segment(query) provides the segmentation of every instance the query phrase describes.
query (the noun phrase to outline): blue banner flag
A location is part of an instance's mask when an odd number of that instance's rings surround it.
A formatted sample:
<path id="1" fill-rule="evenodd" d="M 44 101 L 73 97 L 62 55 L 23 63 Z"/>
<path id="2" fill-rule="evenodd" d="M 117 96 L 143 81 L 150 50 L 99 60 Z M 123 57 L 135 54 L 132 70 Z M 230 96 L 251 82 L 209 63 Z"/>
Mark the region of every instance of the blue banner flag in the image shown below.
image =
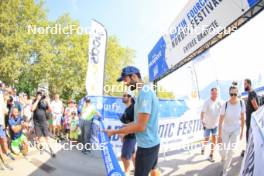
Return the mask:
<path id="1" fill-rule="evenodd" d="M 108 137 L 104 131 L 105 129 L 104 125 L 101 120 L 102 119 L 96 118 L 94 118 L 94 121 L 98 121 L 99 129 L 98 137 L 99 141 L 99 144 L 105 144 L 105 145 L 101 151 L 102 152 L 102 156 L 108 176 L 125 176 L 121 168 L 115 155 L 111 144 Z"/>

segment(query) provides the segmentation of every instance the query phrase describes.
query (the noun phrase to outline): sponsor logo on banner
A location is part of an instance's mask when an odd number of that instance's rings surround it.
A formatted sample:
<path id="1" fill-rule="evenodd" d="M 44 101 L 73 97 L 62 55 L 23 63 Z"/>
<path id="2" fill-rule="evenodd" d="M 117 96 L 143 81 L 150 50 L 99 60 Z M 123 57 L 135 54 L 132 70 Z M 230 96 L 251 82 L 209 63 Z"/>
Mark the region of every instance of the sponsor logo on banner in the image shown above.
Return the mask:
<path id="1" fill-rule="evenodd" d="M 102 152 L 102 156 L 105 166 L 107 173 L 108 176 L 124 176 L 124 174 L 122 171 L 115 154 L 114 154 L 112 146 L 107 136 L 103 131 L 105 129 L 104 126 L 104 125 L 100 119 L 95 118 L 94 121 L 98 121 L 99 129 L 98 137 L 99 141 L 99 144 L 106 144 L 103 148 Z"/>
<path id="2" fill-rule="evenodd" d="M 180 100 L 160 100 L 159 104 L 160 108 L 159 113 L 159 133 L 161 140 L 161 147 L 166 148 L 166 151 L 179 149 L 192 142 L 195 142 L 203 139 L 203 131 L 202 126 L 199 115 L 201 110 L 201 104 L 195 103 L 198 106 L 194 107 L 195 106 L 190 107 L 186 101 Z M 125 110 L 125 106 L 122 102 L 122 98 L 110 97 L 105 97 L 91 96 L 90 98 L 93 104 L 104 119 L 103 122 L 107 129 L 120 129 L 123 125 L 119 120 Z M 110 138 L 110 140 L 113 146 L 113 149 L 116 155 L 120 155 L 122 144 L 119 135 L 115 135 Z M 83 100 L 79 102 L 79 109 L 81 109 L 82 103 Z M 170 109 L 170 111 L 167 110 Z"/>
<path id="3" fill-rule="evenodd" d="M 91 23 L 91 29 L 89 37 L 89 56 L 87 73 L 86 80 L 86 87 L 87 95 L 92 96 L 99 96 L 103 95 L 104 79 L 104 72 L 105 52 L 106 48 L 107 34 L 105 29 L 101 24 L 96 21 L 93 20 Z"/>
<path id="4" fill-rule="evenodd" d="M 173 22 L 169 27 L 167 31 L 159 40 L 151 51 L 148 56 L 149 70 L 150 80 L 152 81 L 159 78 L 167 72 L 171 68 L 176 65 L 188 56 L 214 37 L 219 33 L 223 31 L 227 33 L 236 30 L 236 28 L 228 29 L 226 28 L 253 6 L 261 0 L 239 0 L 239 3 L 229 0 L 190 0 L 182 11 Z"/>
<path id="5" fill-rule="evenodd" d="M 168 70 L 168 66 L 165 59 L 165 53 L 166 45 L 164 40 L 162 36 L 155 46 L 149 54 L 148 56 L 149 74 L 149 80 L 152 81 L 159 77 Z"/>

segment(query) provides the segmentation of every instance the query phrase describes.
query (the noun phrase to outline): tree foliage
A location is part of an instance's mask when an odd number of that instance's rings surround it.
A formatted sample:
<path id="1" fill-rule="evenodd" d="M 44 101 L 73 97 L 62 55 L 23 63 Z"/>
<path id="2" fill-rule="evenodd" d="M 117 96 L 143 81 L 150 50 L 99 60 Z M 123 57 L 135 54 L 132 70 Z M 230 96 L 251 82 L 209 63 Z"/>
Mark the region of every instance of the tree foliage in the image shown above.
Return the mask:
<path id="1" fill-rule="evenodd" d="M 162 99 L 168 99 L 172 100 L 176 98 L 176 97 L 173 92 L 167 90 L 160 85 L 158 85 L 156 90 L 157 94 L 158 97 Z"/>
<path id="2" fill-rule="evenodd" d="M 89 36 L 86 34 L 78 34 L 76 30 L 69 34 L 53 34 L 49 33 L 45 34 L 34 33 L 28 27 L 44 27 L 58 25 L 65 26 L 70 25 L 81 26 L 77 20 L 73 20 L 67 13 L 63 15 L 54 21 L 48 20 L 47 15 L 47 11 L 43 8 L 44 3 L 40 0 L 38 3 L 33 0 L 0 0 L 0 79 L 8 84 L 17 87 L 18 91 L 22 91 L 33 94 L 41 83 L 48 83 L 50 94 L 59 93 L 66 99 L 70 97 L 79 98 L 86 94 L 85 87 L 85 82 L 87 69 L 88 49 L 88 44 Z M 127 65 L 133 64 L 133 59 L 135 55 L 134 51 L 130 48 L 122 47 L 116 37 L 110 35 L 107 45 L 105 73 L 105 84 L 109 86 L 116 85 L 116 80 L 119 75 L 122 68 Z M 116 92 L 108 92 L 107 95 L 120 95 Z"/>

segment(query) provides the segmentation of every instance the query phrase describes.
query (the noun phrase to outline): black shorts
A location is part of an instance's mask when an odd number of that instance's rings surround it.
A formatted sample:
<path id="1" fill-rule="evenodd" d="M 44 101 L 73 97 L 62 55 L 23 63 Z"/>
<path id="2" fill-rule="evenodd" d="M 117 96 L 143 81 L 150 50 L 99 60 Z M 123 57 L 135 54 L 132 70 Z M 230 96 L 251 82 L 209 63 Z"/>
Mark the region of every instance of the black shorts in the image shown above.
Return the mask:
<path id="1" fill-rule="evenodd" d="M 44 124 L 39 124 L 35 123 L 34 125 L 35 133 L 37 137 L 46 137 L 50 136 L 49 132 L 48 125 Z"/>
<path id="2" fill-rule="evenodd" d="M 158 156 L 160 145 L 161 144 L 159 144 L 155 146 L 150 148 L 145 148 L 137 147 L 136 155 L 135 168 L 135 176 L 148 176 L 151 170 L 156 169 L 158 161 Z"/>

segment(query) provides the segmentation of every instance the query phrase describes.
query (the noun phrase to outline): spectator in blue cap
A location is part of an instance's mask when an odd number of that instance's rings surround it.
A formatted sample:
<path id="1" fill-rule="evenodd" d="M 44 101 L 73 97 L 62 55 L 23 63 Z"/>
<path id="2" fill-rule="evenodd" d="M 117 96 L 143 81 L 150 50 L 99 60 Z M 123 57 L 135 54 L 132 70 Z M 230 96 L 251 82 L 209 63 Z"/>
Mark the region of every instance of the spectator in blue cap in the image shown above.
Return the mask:
<path id="1" fill-rule="evenodd" d="M 138 68 L 131 66 L 129 66 L 122 69 L 122 72 L 120 78 L 116 80 L 119 82 L 123 81 L 126 86 L 133 90 L 137 89 L 139 93 L 134 107 L 134 123 L 130 123 L 122 128 L 117 130 L 105 130 L 108 136 L 119 134 L 127 135 L 128 134 L 135 133 L 136 136 L 137 148 L 135 164 L 135 176 L 147 176 L 151 173 L 151 176 L 155 176 L 160 175 L 157 169 L 158 156 L 160 144 L 160 141 L 158 133 L 158 112 L 159 102 L 157 97 L 155 93 L 152 88 L 148 85 L 144 84 L 141 78 L 140 72 Z"/>

